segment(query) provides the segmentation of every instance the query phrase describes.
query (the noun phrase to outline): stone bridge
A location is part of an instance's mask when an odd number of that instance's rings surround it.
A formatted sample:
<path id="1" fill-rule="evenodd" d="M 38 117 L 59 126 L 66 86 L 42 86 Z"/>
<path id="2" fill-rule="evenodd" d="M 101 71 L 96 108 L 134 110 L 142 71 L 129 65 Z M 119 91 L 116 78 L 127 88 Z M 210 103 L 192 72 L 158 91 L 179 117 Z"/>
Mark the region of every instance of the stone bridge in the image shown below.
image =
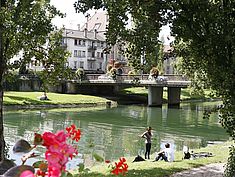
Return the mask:
<path id="1" fill-rule="evenodd" d="M 163 88 L 167 86 L 168 98 L 168 105 L 179 105 L 180 101 L 181 88 L 186 88 L 191 82 L 181 75 L 166 75 L 160 76 L 156 79 L 148 79 L 148 75 L 122 75 L 118 76 L 114 79 L 110 77 L 105 75 L 95 74 L 87 74 L 86 79 L 81 81 L 77 80 L 71 80 L 66 82 L 66 93 L 77 93 L 81 92 L 92 93 L 111 93 L 115 94 L 115 91 L 124 88 L 136 86 L 143 86 L 148 88 L 148 106 L 161 106 L 163 102 Z"/>

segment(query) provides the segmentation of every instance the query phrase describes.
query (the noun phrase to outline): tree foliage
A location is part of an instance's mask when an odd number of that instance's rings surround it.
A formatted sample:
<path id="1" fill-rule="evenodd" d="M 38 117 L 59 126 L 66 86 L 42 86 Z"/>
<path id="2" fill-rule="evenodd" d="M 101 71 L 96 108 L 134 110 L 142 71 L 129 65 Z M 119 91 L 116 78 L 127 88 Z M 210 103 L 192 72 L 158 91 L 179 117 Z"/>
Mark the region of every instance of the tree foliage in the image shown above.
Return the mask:
<path id="1" fill-rule="evenodd" d="M 89 9 L 103 9 L 107 10 L 109 18 L 106 35 L 108 44 L 113 45 L 118 43 L 125 47 L 129 63 L 133 66 L 138 70 L 143 69 L 140 60 L 141 56 L 145 55 L 153 59 L 157 60 L 158 58 L 156 53 L 159 46 L 158 36 L 161 28 L 165 23 L 164 18 L 164 14 L 166 13 L 164 1 L 160 0 L 143 0 L 139 1 L 133 0 L 95 0 L 97 1 L 89 0 L 85 1 L 79 0 L 74 4 L 77 11 L 85 13 Z"/>
<path id="2" fill-rule="evenodd" d="M 126 49 L 132 62 L 138 62 L 142 52 L 151 53 L 155 53 L 155 48 L 158 44 L 157 37 L 161 26 L 167 23 L 171 28 L 172 34 L 175 38 L 174 45 L 176 56 L 181 57 L 184 68 L 187 73 L 197 73 L 197 80 L 201 80 L 211 88 L 216 91 L 216 94 L 222 98 L 223 104 L 220 108 L 220 121 L 234 141 L 235 139 L 235 73 L 235 27 L 235 9 L 235 1 L 231 0 L 208 0 L 204 1 L 192 0 L 141 0 L 77 0 L 75 4 L 76 11 L 85 12 L 89 9 L 98 9 L 102 8 L 106 10 L 109 16 L 109 22 L 107 36 L 108 42 L 112 44 L 122 41 L 126 42 L 130 46 Z M 235 170 L 234 158 L 235 152 L 231 150 L 226 172 L 226 176 L 234 176 Z M 130 15 L 133 23 L 132 29 L 125 28 Z"/>
<path id="3" fill-rule="evenodd" d="M 55 7 L 50 5 L 50 0 L 25 0 L 21 1 L 15 0 L 1 0 L 0 7 L 0 160 L 4 159 L 3 151 L 5 146 L 3 132 L 3 117 L 2 113 L 3 97 L 3 89 L 2 85 L 3 79 L 7 77 L 6 73 L 8 70 L 12 70 L 19 67 L 29 63 L 32 58 L 44 64 L 45 72 L 50 72 L 50 74 L 54 72 L 58 72 L 58 68 L 62 74 L 61 69 L 66 60 L 67 54 L 61 45 L 61 32 L 56 32 L 52 33 L 55 29 L 51 22 L 51 21 L 56 15 L 63 16 Z M 18 62 L 12 62 L 12 58 L 16 56 L 20 57 L 19 58 Z M 48 80 L 52 75 L 46 75 Z"/>

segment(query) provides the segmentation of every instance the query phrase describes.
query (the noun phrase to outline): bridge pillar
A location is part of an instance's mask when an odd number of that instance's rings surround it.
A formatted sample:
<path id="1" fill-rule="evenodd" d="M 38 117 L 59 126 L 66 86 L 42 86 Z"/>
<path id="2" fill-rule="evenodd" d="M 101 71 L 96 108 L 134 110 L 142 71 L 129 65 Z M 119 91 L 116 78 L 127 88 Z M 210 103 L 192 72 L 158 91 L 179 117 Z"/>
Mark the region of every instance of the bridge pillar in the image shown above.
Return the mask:
<path id="1" fill-rule="evenodd" d="M 73 93 L 71 94 L 77 93 L 77 89 L 76 85 L 78 85 L 76 83 L 68 82 L 66 84 L 66 93 Z"/>
<path id="2" fill-rule="evenodd" d="M 181 88 L 179 87 L 168 87 L 168 105 L 179 105 L 180 103 Z"/>
<path id="3" fill-rule="evenodd" d="M 149 86 L 148 89 L 148 106 L 161 106 L 163 102 L 163 87 L 157 87 Z"/>

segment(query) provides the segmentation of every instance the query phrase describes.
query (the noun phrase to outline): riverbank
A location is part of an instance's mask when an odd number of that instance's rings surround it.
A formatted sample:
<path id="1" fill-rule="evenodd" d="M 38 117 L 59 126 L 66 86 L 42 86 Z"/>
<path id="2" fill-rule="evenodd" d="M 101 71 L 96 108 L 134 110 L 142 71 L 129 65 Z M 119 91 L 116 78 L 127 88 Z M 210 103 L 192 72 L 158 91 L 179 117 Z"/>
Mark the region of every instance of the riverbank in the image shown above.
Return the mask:
<path id="1" fill-rule="evenodd" d="M 111 107 L 119 105 L 132 104 L 138 104 L 147 105 L 148 101 L 147 93 L 147 89 L 143 87 L 136 87 L 132 88 L 128 88 L 112 96 L 96 96 L 77 94 L 67 94 L 53 93 L 51 92 L 47 93 L 49 100 L 40 100 L 39 98 L 44 92 L 16 92 L 10 91 L 4 92 L 4 109 L 23 109 L 60 108 L 77 108 L 84 107 L 111 106 Z M 211 91 L 206 91 L 204 96 L 200 96 L 190 95 L 190 89 L 182 89 L 181 95 L 181 99 L 182 103 L 192 101 L 211 101 L 220 100 L 217 98 L 213 98 L 209 97 Z M 167 92 L 168 91 L 164 90 L 163 97 L 163 103 L 167 103 Z"/>
<path id="2" fill-rule="evenodd" d="M 213 91 L 206 89 L 204 90 L 204 94 L 198 94 L 192 93 L 192 91 L 188 88 L 182 88 L 181 90 L 181 94 L 180 99 L 182 102 L 193 101 L 216 101 L 220 100 L 220 98 L 213 96 Z M 120 95 L 126 95 L 134 97 L 139 97 L 141 101 L 142 100 L 147 100 L 148 93 L 148 89 L 144 87 L 130 87 L 132 88 L 123 89 L 120 93 Z M 167 89 L 164 89 L 163 92 L 163 102 L 166 103 L 167 101 Z"/>
<path id="3" fill-rule="evenodd" d="M 139 162 L 132 163 L 134 157 L 126 157 L 128 166 L 128 173 L 124 176 L 129 177 L 158 177 L 175 176 L 179 177 L 181 173 L 186 174 L 195 169 L 206 169 L 202 167 L 209 164 L 215 164 L 221 166 L 221 163 L 226 163 L 228 156 L 229 151 L 229 147 L 233 142 L 227 142 L 225 143 L 221 143 L 207 146 L 207 147 L 199 149 L 193 149 L 194 153 L 199 152 L 209 152 L 213 154 L 213 157 L 198 158 L 193 160 L 182 160 L 183 152 L 179 151 L 175 152 L 175 161 L 171 163 L 165 162 L 163 161 L 153 162 L 154 158 L 154 155 L 152 155 L 150 160 Z M 93 176 L 91 177 L 111 176 L 110 171 L 109 164 L 102 163 L 96 165 L 91 168 L 89 173 L 78 173 L 74 172 L 77 176 L 84 177 Z M 192 173 L 191 176 L 195 176 Z M 207 174 L 205 170 L 205 174 Z"/>
<path id="4" fill-rule="evenodd" d="M 4 109 L 27 109 L 48 108 L 74 108 L 87 107 L 108 106 L 116 106 L 117 103 L 108 99 L 96 96 L 85 95 L 79 94 L 70 94 L 50 93 L 52 92 L 47 93 L 49 100 L 40 100 L 39 97 L 44 94 L 42 93 L 44 92 L 4 92 L 4 96 L 3 100 L 4 104 Z"/>

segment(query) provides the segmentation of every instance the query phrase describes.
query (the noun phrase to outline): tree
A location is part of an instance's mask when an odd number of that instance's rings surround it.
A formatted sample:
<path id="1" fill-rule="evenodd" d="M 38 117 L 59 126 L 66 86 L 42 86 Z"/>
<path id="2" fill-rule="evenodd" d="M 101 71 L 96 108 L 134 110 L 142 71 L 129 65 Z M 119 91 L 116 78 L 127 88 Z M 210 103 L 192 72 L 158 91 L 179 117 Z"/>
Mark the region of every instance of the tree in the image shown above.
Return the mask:
<path id="1" fill-rule="evenodd" d="M 2 83 L 4 78 L 7 77 L 6 74 L 7 71 L 14 68 L 19 68 L 22 64 L 29 63 L 33 57 L 37 61 L 43 62 L 45 67 L 45 72 L 47 72 L 50 66 L 50 73 L 56 72 L 58 68 L 62 69 L 61 68 L 64 63 L 66 59 L 67 54 L 63 48 L 62 43 L 61 36 L 61 32 L 56 32 L 50 33 L 56 28 L 52 25 L 51 21 L 56 15 L 63 16 L 55 7 L 50 5 L 50 0 L 26 0 L 22 1 L 14 0 L 1 0 L 0 7 L 0 161 L 4 159 L 4 151 L 5 145 L 3 133 L 3 116 L 2 112 L 3 100 L 3 87 Z M 13 64 L 11 61 L 12 58 L 20 53 L 21 56 L 17 63 Z"/>
<path id="2" fill-rule="evenodd" d="M 235 3 L 234 1 L 226 0 L 219 0 L 215 1 L 178 1 L 170 6 L 172 10 L 169 15 L 175 17 L 171 19 L 172 27 L 172 32 L 175 36 L 176 51 L 178 56 L 182 57 L 182 62 L 187 71 L 200 73 L 198 80 L 206 80 L 206 84 L 217 92 L 215 93 L 222 98 L 223 104 L 219 110 L 220 112 L 220 121 L 234 141 L 235 139 L 235 88 L 235 56 L 234 52 L 235 48 L 235 39 L 234 30 L 235 20 L 233 16 Z M 235 172 L 235 148 L 231 146 L 229 160 L 227 165 L 226 174 L 228 176 L 234 176 Z"/>
<path id="3" fill-rule="evenodd" d="M 220 113 L 220 121 L 234 141 L 235 139 L 235 78 L 235 27 L 235 21 L 234 14 L 235 1 L 231 0 L 209 0 L 205 1 L 189 0 L 176 0 L 172 1 L 160 0 L 122 0 L 118 1 L 114 0 L 76 0 L 75 7 L 78 12 L 85 12 L 90 9 L 98 9 L 102 8 L 106 10 L 109 16 L 109 23 L 107 35 L 107 39 L 109 43 L 113 44 L 119 40 L 126 42 L 130 46 L 127 51 L 131 62 L 138 62 L 142 51 L 149 53 L 154 53 L 155 47 L 158 43 L 157 37 L 161 26 L 167 23 L 171 28 L 173 37 L 175 35 L 175 55 L 182 58 L 182 63 L 184 63 L 185 69 L 190 72 L 199 71 L 198 79 L 206 79 L 207 85 L 217 92 L 215 93 L 222 98 L 223 104 L 219 109 Z M 231 146 L 230 155 L 226 171 L 226 176 L 234 176 L 235 172 L 235 148 Z M 134 24 L 132 29 L 126 29 L 127 20 L 130 15 Z"/>
<path id="4" fill-rule="evenodd" d="M 117 44 L 124 46 L 129 62 L 134 68 L 138 70 L 142 69 L 140 57 L 144 55 L 158 58 L 157 57 L 156 50 L 159 46 L 158 36 L 161 28 L 165 23 L 163 15 L 165 12 L 164 3 L 160 0 L 143 0 L 139 1 L 133 0 L 118 0 L 120 1 L 112 0 L 89 0 L 85 1 L 81 0 L 76 0 L 75 7 L 78 12 L 85 12 L 90 9 L 106 9 L 109 17 L 109 23 L 107 29 L 106 35 L 108 44 L 112 45 Z M 132 22 L 128 25 L 130 18 Z M 127 27 L 131 25 L 131 28 Z"/>

